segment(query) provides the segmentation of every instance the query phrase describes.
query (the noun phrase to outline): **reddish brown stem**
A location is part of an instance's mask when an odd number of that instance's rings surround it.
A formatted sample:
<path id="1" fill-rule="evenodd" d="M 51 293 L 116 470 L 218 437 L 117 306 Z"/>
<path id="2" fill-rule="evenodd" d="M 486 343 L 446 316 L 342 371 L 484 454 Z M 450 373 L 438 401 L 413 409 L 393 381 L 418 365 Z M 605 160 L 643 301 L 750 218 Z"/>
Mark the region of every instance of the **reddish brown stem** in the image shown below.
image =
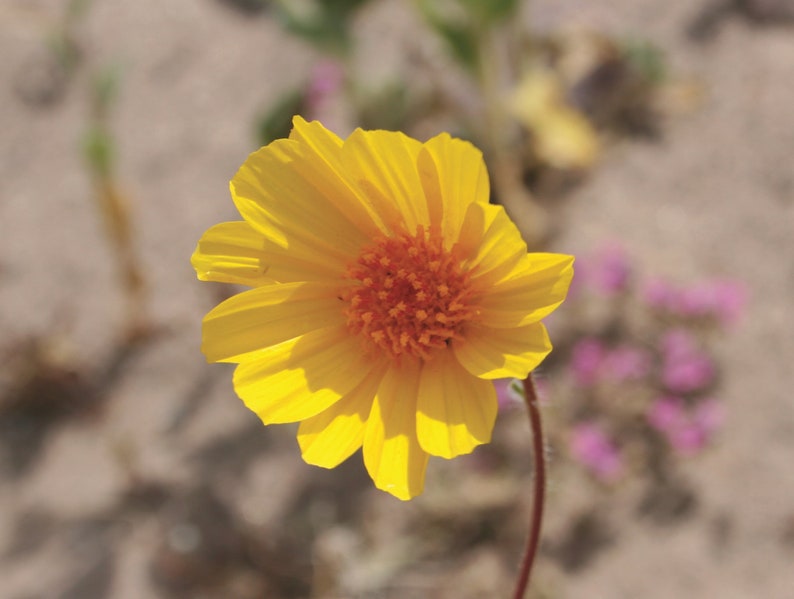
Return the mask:
<path id="1" fill-rule="evenodd" d="M 545 477 L 545 467 L 544 444 L 541 419 L 537 395 L 531 372 L 524 382 L 524 394 L 529 416 L 533 442 L 534 474 L 534 480 L 532 512 L 529 535 L 513 599 L 523 599 L 527 588 L 539 541 L 543 514 L 546 482 Z"/>

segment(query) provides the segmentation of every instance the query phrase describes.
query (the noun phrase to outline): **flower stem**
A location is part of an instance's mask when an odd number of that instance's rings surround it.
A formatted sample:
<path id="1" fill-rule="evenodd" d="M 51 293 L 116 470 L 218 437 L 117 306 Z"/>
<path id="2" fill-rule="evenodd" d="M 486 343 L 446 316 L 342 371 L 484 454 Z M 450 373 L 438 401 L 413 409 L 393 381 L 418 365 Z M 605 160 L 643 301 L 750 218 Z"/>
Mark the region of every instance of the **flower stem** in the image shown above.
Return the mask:
<path id="1" fill-rule="evenodd" d="M 504 38 L 504 31 L 495 31 L 493 27 L 483 25 L 478 32 L 478 50 L 477 81 L 483 101 L 483 138 L 493 185 L 499 202 L 514 219 L 520 222 L 522 234 L 530 248 L 535 248 L 542 244 L 548 233 L 548 217 L 529 189 L 524 184 L 522 178 L 522 164 L 519 155 L 511 145 L 509 139 L 511 121 L 505 110 L 503 94 L 500 84 L 500 75 L 504 69 L 500 56 L 498 41 Z"/>
<path id="2" fill-rule="evenodd" d="M 540 535 L 543 514 L 546 482 L 543 432 L 537 394 L 531 372 L 524 381 L 524 394 L 529 416 L 533 441 L 534 475 L 533 502 L 530 529 L 525 552 L 515 590 L 514 599 L 520 599 L 524 597 L 537 551 Z"/>

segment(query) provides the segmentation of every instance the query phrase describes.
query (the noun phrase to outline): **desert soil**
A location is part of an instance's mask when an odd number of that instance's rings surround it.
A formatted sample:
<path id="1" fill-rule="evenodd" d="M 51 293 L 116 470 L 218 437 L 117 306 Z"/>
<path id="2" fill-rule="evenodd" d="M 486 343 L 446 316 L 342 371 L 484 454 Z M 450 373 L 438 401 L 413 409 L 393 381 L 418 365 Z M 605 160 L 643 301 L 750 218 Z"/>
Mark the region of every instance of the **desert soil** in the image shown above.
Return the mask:
<path id="1" fill-rule="evenodd" d="M 59 420 L 40 435 L 28 420 L 2 424 L 4 466 L 0 476 L 0 596 L 10 599 L 139 599 L 151 597 L 508 597 L 528 515 L 529 441 L 523 416 L 512 411 L 499 419 L 497 453 L 431 465 L 425 494 L 407 505 L 371 488 L 357 455 L 337 471 L 317 470 L 301 462 L 291 427 L 264 429 L 233 395 L 229 367 L 206 364 L 199 350 L 201 318 L 224 291 L 196 281 L 188 260 L 201 233 L 214 223 L 237 218 L 228 196 L 228 180 L 254 146 L 253 118 L 304 75 L 317 56 L 282 31 L 266 13 L 246 14 L 219 0 L 98 0 L 78 28 L 83 55 L 75 74 L 63 82 L 53 78 L 45 43 L 63 15 L 57 0 L 3 0 L 0 10 L 0 340 L 3 392 L 9 394 L 34 360 L 30 339 L 42 339 L 61 365 L 48 382 L 76 402 L 97 400 L 95 406 Z M 725 13 L 706 40 L 693 41 L 686 32 L 706 7 L 705 2 L 626 0 L 607 3 L 533 1 L 537 27 L 582 24 L 618 35 L 646 38 L 664 49 L 672 71 L 701 82 L 707 93 L 695 109 L 669 118 L 659 139 L 623 141 L 610 147 L 593 173 L 553 212 L 561 232 L 553 244 L 558 251 L 583 252 L 606 239 L 620 239 L 642 267 L 683 282 L 714 275 L 738 278 L 749 287 L 751 299 L 745 320 L 719 347 L 728 420 L 714 448 L 681 466 L 688 493 L 682 508 L 654 518 L 640 508 L 643 488 L 630 482 L 606 494 L 572 472 L 552 470 L 548 523 L 534 587 L 536 598 L 794 598 L 794 315 L 794 30 L 778 22 L 758 23 L 737 9 Z M 149 313 L 161 331 L 125 354 L 117 351 L 125 319 L 124 300 L 79 148 L 87 122 L 89 78 L 110 63 L 121 65 L 121 92 L 113 111 L 120 181 L 131 202 L 138 251 L 149 285 Z M 385 55 L 381 68 L 391 68 L 417 31 L 406 2 L 380 0 L 356 19 L 364 55 Z M 480 462 L 495 456 L 514 463 L 514 474 L 493 478 Z"/>

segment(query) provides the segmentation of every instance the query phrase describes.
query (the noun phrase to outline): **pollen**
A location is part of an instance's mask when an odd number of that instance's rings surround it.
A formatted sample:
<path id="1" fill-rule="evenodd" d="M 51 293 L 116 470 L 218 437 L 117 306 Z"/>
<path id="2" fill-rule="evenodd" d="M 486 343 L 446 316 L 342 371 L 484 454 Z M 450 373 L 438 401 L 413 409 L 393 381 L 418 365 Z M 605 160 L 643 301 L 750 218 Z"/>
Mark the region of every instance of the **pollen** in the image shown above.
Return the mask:
<path id="1" fill-rule="evenodd" d="M 365 350 L 383 353 L 396 360 L 406 355 L 430 360 L 434 351 L 448 346 L 452 340 L 463 338 L 468 324 L 478 319 L 477 295 L 456 251 L 444 248 L 440 236 L 430 233 L 420 226 L 415 235 L 404 234 L 378 240 L 363 249 L 356 260 L 348 266 L 345 277 L 348 284 L 341 296 L 345 303 L 344 312 L 349 330 L 361 337 Z"/>

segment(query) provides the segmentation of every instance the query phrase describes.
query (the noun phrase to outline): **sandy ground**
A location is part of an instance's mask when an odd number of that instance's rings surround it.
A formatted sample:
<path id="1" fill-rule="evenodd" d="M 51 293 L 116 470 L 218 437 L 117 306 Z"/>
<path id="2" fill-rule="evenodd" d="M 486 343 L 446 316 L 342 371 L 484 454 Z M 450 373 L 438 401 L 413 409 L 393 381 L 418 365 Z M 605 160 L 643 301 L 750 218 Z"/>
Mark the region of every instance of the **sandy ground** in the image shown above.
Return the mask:
<path id="1" fill-rule="evenodd" d="M 514 476 L 493 479 L 477 473 L 477 457 L 431 466 L 426 494 L 407 505 L 371 489 L 357 457 L 333 473 L 303 465 L 289 427 L 264 431 L 233 395 L 228 367 L 206 365 L 199 349 L 201 315 L 218 300 L 218 288 L 197 284 L 188 259 L 201 232 L 216 222 L 235 218 L 226 183 L 253 146 L 253 117 L 304 74 L 314 57 L 263 15 L 247 16 L 216 0 L 97 1 L 79 30 L 85 54 L 79 70 L 52 101 L 43 43 L 62 12 L 56 0 L 4 0 L 0 8 L 0 347 L 8 366 L 31 336 L 58 337 L 102 406 L 62 421 L 40 437 L 3 426 L 5 459 L 0 492 L 0 596 L 5 598 L 290 597 L 316 597 L 507 597 L 527 517 L 529 443 L 520 413 L 501 417 L 496 435 L 505 435 L 517 467 Z M 681 0 L 666 3 L 624 0 L 599 9 L 582 2 L 536 2 L 536 21 L 543 26 L 575 22 L 650 39 L 665 49 L 673 71 L 700 79 L 709 91 L 701 108 L 666 122 L 661 140 L 623 142 L 610 149 L 592 176 L 566 199 L 557 213 L 563 232 L 554 245 L 567 252 L 585 251 L 603 239 L 620 238 L 641 265 L 681 281 L 718 274 L 742 279 L 751 291 L 751 306 L 743 325 L 720 346 L 729 423 L 715 448 L 682 468 L 695 500 L 681 515 L 651 519 L 637 509 L 642 489 L 630 483 L 606 496 L 570 472 L 554 472 L 544 550 L 535 581 L 537 597 L 654 598 L 699 597 L 787 599 L 794 596 L 794 478 L 790 471 L 794 453 L 794 330 L 791 303 L 794 292 L 794 29 L 753 23 L 736 12 L 721 19 L 708 39 L 697 44 L 685 34 L 704 6 Z M 89 74 L 108 64 L 121 64 L 123 84 L 112 122 L 119 141 L 119 177 L 133 203 L 138 249 L 150 286 L 150 312 L 164 332 L 125 355 L 115 353 L 125 314 L 112 257 L 94 206 L 78 143 L 87 123 Z M 361 15 L 358 23 L 366 49 L 389 55 L 413 35 L 401 2 L 383 0 Z M 567 544 L 571 553 L 584 546 L 582 559 L 572 562 L 554 549 Z M 67 373 L 65 387 L 79 398 L 85 389 Z M 593 509 L 598 514 L 596 526 L 580 520 Z M 4 372 L 4 392 L 13 386 L 13 373 Z"/>

